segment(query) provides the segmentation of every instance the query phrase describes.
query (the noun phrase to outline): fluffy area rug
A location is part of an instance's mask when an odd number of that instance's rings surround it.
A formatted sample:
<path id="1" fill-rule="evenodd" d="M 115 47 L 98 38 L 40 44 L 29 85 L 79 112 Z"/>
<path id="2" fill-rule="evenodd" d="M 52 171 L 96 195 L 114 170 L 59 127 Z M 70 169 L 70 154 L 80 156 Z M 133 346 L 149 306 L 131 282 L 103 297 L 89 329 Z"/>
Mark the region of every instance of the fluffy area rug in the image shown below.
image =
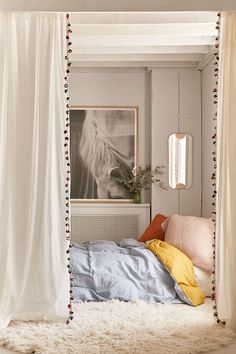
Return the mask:
<path id="1" fill-rule="evenodd" d="M 85 303 L 74 306 L 75 314 L 75 319 L 69 326 L 59 323 L 37 322 L 26 322 L 18 321 L 12 322 L 10 326 L 0 332 L 0 345 L 17 352 L 24 353 L 47 354 L 127 354 L 133 353 L 138 354 L 148 353 L 153 354 L 187 354 L 202 353 L 217 349 L 230 343 L 235 337 L 235 333 L 226 328 L 216 324 L 212 314 L 212 305 L 210 301 L 201 306 L 196 308 L 181 304 L 147 304 L 141 301 L 130 303 L 115 301 L 104 303 Z"/>

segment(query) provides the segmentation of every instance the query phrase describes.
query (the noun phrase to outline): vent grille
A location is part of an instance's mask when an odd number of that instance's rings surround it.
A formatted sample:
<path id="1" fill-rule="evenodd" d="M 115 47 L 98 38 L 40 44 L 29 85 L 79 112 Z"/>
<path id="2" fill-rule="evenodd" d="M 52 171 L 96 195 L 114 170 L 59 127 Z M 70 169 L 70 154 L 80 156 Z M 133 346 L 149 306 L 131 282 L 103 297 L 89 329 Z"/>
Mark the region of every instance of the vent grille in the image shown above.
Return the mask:
<path id="1" fill-rule="evenodd" d="M 122 215 L 117 214 L 113 215 L 72 215 L 71 224 L 71 234 L 73 243 L 79 243 L 94 240 L 111 240 L 115 242 L 119 242 L 122 238 L 137 238 L 139 234 L 139 217 L 141 216 L 136 214 Z"/>

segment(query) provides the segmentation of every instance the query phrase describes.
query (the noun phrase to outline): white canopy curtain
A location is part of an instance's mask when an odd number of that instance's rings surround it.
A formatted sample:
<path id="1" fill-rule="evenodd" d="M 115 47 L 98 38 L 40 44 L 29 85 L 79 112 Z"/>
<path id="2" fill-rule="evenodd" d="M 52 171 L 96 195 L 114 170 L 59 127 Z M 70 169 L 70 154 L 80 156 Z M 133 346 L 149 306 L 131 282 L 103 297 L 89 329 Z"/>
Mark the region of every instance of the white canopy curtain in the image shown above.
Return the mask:
<path id="1" fill-rule="evenodd" d="M 218 313 L 220 318 L 227 321 L 228 325 L 236 331 L 236 12 L 227 12 L 222 14 L 220 53 L 220 65 L 219 70 L 220 74 L 219 87 L 219 119 L 217 143 L 218 147 L 218 174 L 217 178 L 218 182 L 217 223 L 216 234 L 216 245 L 217 249 L 216 258 L 216 288 Z"/>
<path id="2" fill-rule="evenodd" d="M 54 320 L 67 317 L 67 305 L 69 301 L 69 278 L 67 268 L 65 221 L 65 192 L 66 164 L 64 152 L 65 97 L 64 88 L 66 41 L 66 22 L 64 14 L 17 13 L 0 13 L 0 181 L 0 326 L 6 326 L 11 319 L 31 320 L 36 319 Z"/>

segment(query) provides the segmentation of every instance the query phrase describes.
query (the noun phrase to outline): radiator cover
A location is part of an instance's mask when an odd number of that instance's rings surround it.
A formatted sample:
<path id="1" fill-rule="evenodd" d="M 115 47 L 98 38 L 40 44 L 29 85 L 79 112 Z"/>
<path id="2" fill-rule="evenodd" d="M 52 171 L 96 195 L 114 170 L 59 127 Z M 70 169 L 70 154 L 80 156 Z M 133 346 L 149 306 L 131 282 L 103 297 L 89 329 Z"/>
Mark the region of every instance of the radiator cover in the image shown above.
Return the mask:
<path id="1" fill-rule="evenodd" d="M 71 212 L 71 235 L 73 244 L 95 240 L 109 240 L 117 242 L 124 238 L 138 238 L 150 222 L 150 206 L 145 204 L 143 205 L 121 205 L 123 206 L 115 205 L 88 205 L 83 204 L 79 205 L 72 205 Z"/>
<path id="2" fill-rule="evenodd" d="M 92 239 L 101 240 L 111 240 L 117 242 L 121 240 L 121 238 L 138 238 L 138 233 L 139 215 L 132 215 L 73 215 L 71 224 L 72 236 L 72 242 L 76 243 L 81 242 L 87 241 Z"/>

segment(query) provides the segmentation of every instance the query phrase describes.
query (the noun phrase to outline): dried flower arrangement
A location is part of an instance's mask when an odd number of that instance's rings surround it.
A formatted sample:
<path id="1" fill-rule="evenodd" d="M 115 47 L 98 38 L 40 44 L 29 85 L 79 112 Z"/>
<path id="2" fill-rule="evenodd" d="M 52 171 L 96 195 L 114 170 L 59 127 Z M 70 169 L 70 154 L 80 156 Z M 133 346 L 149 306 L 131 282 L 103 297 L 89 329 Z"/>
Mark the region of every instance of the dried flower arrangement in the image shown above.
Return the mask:
<path id="1" fill-rule="evenodd" d="M 165 169 L 167 168 L 164 166 L 157 166 L 153 171 L 150 166 L 145 167 L 137 166 L 126 176 L 122 175 L 122 171 L 117 168 L 113 169 L 111 176 L 114 179 L 119 183 L 121 183 L 129 192 L 135 204 L 141 202 L 141 194 L 142 190 L 147 190 L 151 188 L 152 183 L 157 183 L 160 188 L 164 190 L 168 190 L 168 186 L 162 181 L 159 176 L 166 174 Z"/>

